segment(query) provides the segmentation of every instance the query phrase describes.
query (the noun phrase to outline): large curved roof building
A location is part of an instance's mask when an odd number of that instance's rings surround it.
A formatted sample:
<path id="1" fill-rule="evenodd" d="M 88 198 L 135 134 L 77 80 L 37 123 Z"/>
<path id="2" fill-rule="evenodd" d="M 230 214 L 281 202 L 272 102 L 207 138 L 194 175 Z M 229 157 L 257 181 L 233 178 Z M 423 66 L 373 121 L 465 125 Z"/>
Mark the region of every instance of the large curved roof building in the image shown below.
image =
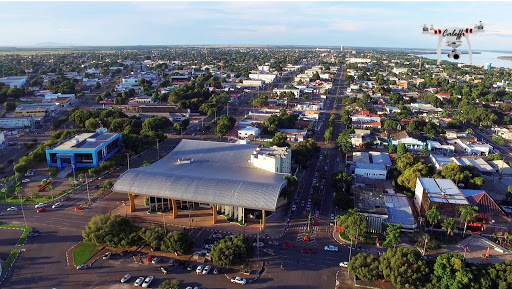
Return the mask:
<path id="1" fill-rule="evenodd" d="M 276 211 L 279 195 L 286 184 L 284 177 L 290 172 L 291 154 L 288 148 L 260 148 L 256 145 L 205 141 L 189 140 L 183 139 L 175 149 L 162 159 L 148 166 L 131 169 L 122 174 L 114 185 L 113 190 L 118 192 L 191 202 L 214 204 L 218 206 L 226 206 L 267 211 Z"/>

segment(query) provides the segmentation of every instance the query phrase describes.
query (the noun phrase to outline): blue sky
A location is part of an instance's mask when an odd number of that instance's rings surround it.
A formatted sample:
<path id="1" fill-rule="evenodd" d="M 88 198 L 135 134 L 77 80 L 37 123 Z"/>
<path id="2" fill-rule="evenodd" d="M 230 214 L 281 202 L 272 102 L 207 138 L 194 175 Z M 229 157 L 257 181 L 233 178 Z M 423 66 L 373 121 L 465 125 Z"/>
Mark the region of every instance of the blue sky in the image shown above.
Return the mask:
<path id="1" fill-rule="evenodd" d="M 471 36 L 473 49 L 512 50 L 512 3 L 502 2 L 348 2 L 259 2 L 235 2 L 13 2 L 0 2 L 0 25 L 2 32 L 0 46 L 29 45 L 46 42 L 54 42 L 73 45 L 159 45 L 202 44 L 316 45 L 423 48 L 435 49 L 436 38 L 422 34 L 418 25 L 433 24 L 438 27 L 451 26 L 469 27 L 479 20 L 493 24 L 486 27 L 487 33 Z"/>

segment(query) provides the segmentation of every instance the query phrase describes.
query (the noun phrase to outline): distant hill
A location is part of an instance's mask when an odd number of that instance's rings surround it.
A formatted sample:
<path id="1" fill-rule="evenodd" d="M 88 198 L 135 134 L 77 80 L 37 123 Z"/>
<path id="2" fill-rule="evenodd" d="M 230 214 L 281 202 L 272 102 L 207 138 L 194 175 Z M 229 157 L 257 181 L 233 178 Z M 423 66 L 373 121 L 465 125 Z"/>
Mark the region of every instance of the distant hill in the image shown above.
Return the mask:
<path id="1" fill-rule="evenodd" d="M 32 46 L 43 47 L 63 47 L 74 46 L 72 45 L 66 44 L 54 42 L 40 42 L 42 43 L 37 43 L 32 45 Z"/>

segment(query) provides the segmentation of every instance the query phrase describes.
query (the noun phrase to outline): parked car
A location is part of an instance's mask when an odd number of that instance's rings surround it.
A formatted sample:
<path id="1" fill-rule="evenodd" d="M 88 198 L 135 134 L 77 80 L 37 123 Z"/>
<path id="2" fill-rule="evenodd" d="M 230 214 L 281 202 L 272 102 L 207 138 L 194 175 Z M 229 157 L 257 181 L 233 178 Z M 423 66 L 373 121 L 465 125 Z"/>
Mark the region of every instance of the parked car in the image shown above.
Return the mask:
<path id="1" fill-rule="evenodd" d="M 135 286 L 141 286 L 145 279 L 144 277 L 138 277 L 134 283 Z"/>
<path id="2" fill-rule="evenodd" d="M 212 238 L 217 239 L 222 239 L 223 238 L 222 234 L 218 233 L 214 233 L 212 236 Z"/>
<path id="3" fill-rule="evenodd" d="M 233 283 L 245 285 L 247 282 L 248 281 L 244 278 L 238 276 L 233 279 L 231 279 L 232 284 Z"/>
<path id="4" fill-rule="evenodd" d="M 214 274 L 216 275 L 220 273 L 221 270 L 218 268 L 214 268 L 213 273 Z"/>
<path id="5" fill-rule="evenodd" d="M 335 215 L 334 214 L 330 214 L 330 219 L 333 220 L 335 219 Z"/>
<path id="6" fill-rule="evenodd" d="M 204 266 L 203 265 L 199 265 L 196 269 L 196 273 L 198 274 L 202 273 Z"/>
<path id="7" fill-rule="evenodd" d="M 292 211 L 296 211 L 296 205 L 292 205 L 291 210 Z"/>
<path id="8" fill-rule="evenodd" d="M 195 265 L 194 264 L 190 264 L 185 268 L 189 271 L 195 270 L 194 269 Z"/>
<path id="9" fill-rule="evenodd" d="M 345 261 L 341 262 L 339 264 L 340 267 L 348 267 L 349 262 Z"/>
<path id="10" fill-rule="evenodd" d="M 325 246 L 324 249 L 325 251 L 334 252 L 338 252 L 338 250 L 339 250 L 337 246 L 331 245 L 327 245 L 329 246 Z"/>
<path id="11" fill-rule="evenodd" d="M 264 246 L 264 242 L 254 242 L 253 245 L 255 247 L 260 247 L 260 248 Z"/>
<path id="12" fill-rule="evenodd" d="M 74 210 L 77 211 L 83 210 L 84 207 L 80 205 L 76 206 L 75 206 Z"/>
<path id="13" fill-rule="evenodd" d="M 142 287 L 147 288 L 153 280 L 155 278 L 152 276 L 148 276 L 144 281 L 142 285 Z"/>
<path id="14" fill-rule="evenodd" d="M 176 264 L 175 259 L 170 259 L 169 262 L 169 266 L 174 266 Z"/>
<path id="15" fill-rule="evenodd" d="M 56 203 L 53 205 L 52 204 L 52 208 L 57 208 L 63 205 L 61 204 L 63 203 L 58 202 Z"/>
<path id="16" fill-rule="evenodd" d="M 213 248 L 213 244 L 207 244 L 203 247 L 206 249 L 211 250 Z"/>
<path id="17" fill-rule="evenodd" d="M 284 242 L 283 245 L 284 247 L 289 248 L 293 248 L 294 246 L 294 244 L 290 242 Z"/>
<path id="18" fill-rule="evenodd" d="M 47 205 L 46 203 L 40 203 L 34 206 L 36 207 L 34 208 L 38 209 L 44 207 L 48 206 Z"/>
<path id="19" fill-rule="evenodd" d="M 104 260 L 109 259 L 111 258 L 112 252 L 107 252 L 107 253 L 103 255 L 103 258 Z"/>
<path id="20" fill-rule="evenodd" d="M 77 266 L 77 269 L 80 270 L 84 269 L 88 269 L 88 266 L 85 264 L 84 264 Z"/>
<path id="21" fill-rule="evenodd" d="M 274 256 L 276 255 L 274 254 L 276 254 L 274 250 L 270 249 L 264 249 L 263 251 L 268 254 Z"/>
<path id="22" fill-rule="evenodd" d="M 46 208 L 44 207 L 40 207 L 42 208 L 37 209 L 37 213 L 46 212 Z"/>
<path id="23" fill-rule="evenodd" d="M 203 275 L 207 275 L 210 271 L 211 270 L 211 266 L 210 265 L 206 265 L 203 270 L 202 273 Z"/>
<path id="24" fill-rule="evenodd" d="M 7 208 L 7 211 L 18 211 L 17 207 L 13 207 L 15 206 Z"/>
<path id="25" fill-rule="evenodd" d="M 131 275 L 129 274 L 127 274 L 123 276 L 121 280 L 121 283 L 124 283 L 128 281 L 131 277 Z"/>
<path id="26" fill-rule="evenodd" d="M 271 245 L 279 245 L 279 242 L 274 240 L 273 241 L 269 241 L 268 244 Z"/>
<path id="27" fill-rule="evenodd" d="M 154 257 L 151 262 L 154 264 L 155 264 L 162 258 L 160 257 Z"/>
<path id="28" fill-rule="evenodd" d="M 30 182 L 30 179 L 26 179 L 22 180 L 22 183 L 26 183 Z"/>

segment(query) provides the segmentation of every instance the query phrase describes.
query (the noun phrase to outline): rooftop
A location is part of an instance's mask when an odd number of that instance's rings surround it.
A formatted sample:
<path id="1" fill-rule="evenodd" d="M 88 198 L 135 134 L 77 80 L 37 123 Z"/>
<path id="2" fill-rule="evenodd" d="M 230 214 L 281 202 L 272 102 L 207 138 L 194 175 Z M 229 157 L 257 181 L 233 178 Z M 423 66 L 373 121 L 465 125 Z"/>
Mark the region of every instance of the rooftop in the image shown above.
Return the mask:
<path id="1" fill-rule="evenodd" d="M 401 224 L 405 228 L 415 228 L 416 224 L 414 218 L 410 204 L 406 196 L 404 195 L 391 194 L 387 194 L 383 196 L 385 201 L 388 217 L 387 222 L 393 224 Z"/>
<path id="2" fill-rule="evenodd" d="M 254 209 L 275 211 L 280 191 L 287 184 L 283 177 L 288 174 L 276 174 L 257 168 L 249 162 L 251 155 L 258 149 L 257 145 L 191 140 L 182 139 L 174 150 L 162 159 L 146 167 L 142 167 L 129 170 L 119 177 L 113 188 L 114 192 L 131 193 L 187 201 L 218 204 Z M 191 163 L 178 163 L 178 159 L 194 159 Z M 270 148 L 260 150 L 265 151 Z"/>
<path id="3" fill-rule="evenodd" d="M 505 216 L 505 214 L 501 208 L 496 203 L 492 197 L 483 190 L 477 190 L 461 189 L 461 191 L 472 206 L 478 206 L 478 212 L 482 214 L 495 215 Z"/>
<path id="4" fill-rule="evenodd" d="M 119 134 L 106 133 L 100 134 L 102 133 L 80 133 L 75 136 L 64 141 L 48 149 L 53 151 L 66 150 L 94 150 L 99 147 L 108 142 Z"/>
<path id="5" fill-rule="evenodd" d="M 480 172 L 484 172 L 488 173 L 495 172 L 495 169 L 494 169 L 486 162 L 481 158 L 473 158 L 475 159 L 467 158 L 453 158 L 454 162 L 460 165 L 465 166 L 471 165 L 472 166 L 476 167 Z"/>
<path id="6" fill-rule="evenodd" d="M 388 154 L 381 152 L 370 152 L 370 154 L 372 158 L 372 163 L 377 164 L 381 164 L 387 166 L 392 166 L 392 163 L 390 158 Z"/>
<path id="7" fill-rule="evenodd" d="M 465 197 L 456 185 L 451 180 L 447 179 L 423 178 L 418 178 L 426 192 L 431 202 L 446 203 L 465 205 L 469 204 Z"/>

